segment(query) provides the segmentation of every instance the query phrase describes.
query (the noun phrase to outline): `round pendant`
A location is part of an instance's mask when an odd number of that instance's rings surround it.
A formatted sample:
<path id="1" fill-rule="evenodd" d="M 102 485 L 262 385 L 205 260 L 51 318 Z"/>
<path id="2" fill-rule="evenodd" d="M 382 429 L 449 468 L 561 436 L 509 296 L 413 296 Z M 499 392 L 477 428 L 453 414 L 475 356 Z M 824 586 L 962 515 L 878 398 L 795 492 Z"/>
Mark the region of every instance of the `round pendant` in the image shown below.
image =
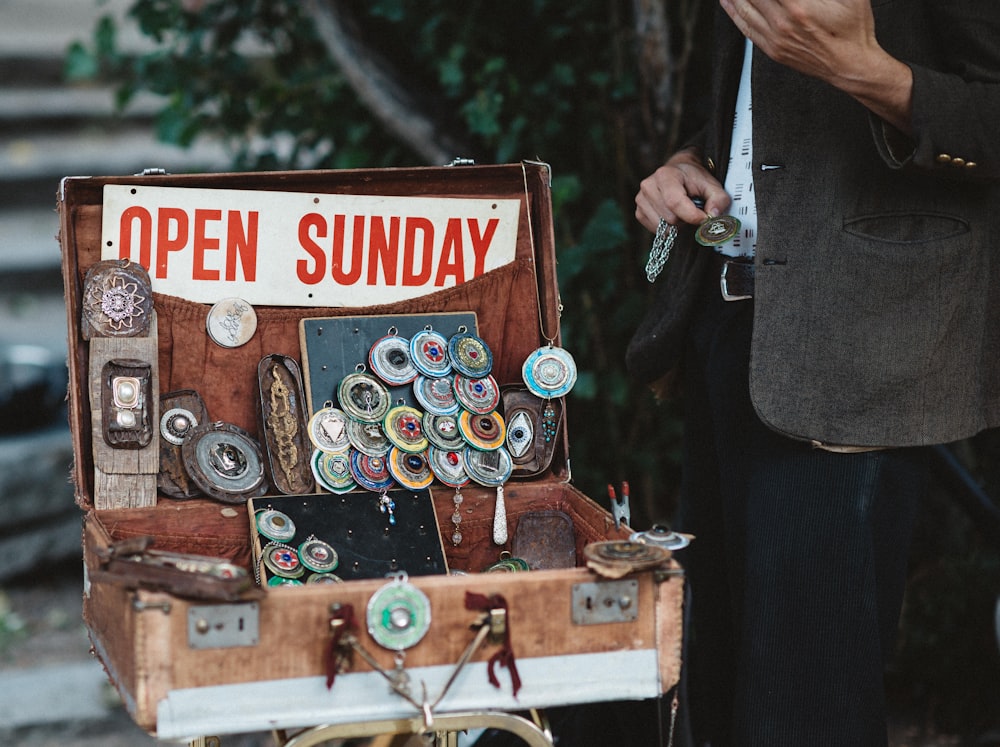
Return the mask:
<path id="1" fill-rule="evenodd" d="M 258 532 L 267 539 L 277 542 L 288 542 L 294 537 L 296 530 L 295 524 L 287 514 L 274 509 L 265 509 L 256 513 L 255 521 Z"/>
<path id="2" fill-rule="evenodd" d="M 413 392 L 416 399 L 426 413 L 430 413 L 434 415 L 450 415 L 458 413 L 460 406 L 450 378 L 446 377 L 430 377 L 419 375 L 413 383 Z"/>
<path id="3" fill-rule="evenodd" d="M 206 326 L 209 337 L 219 346 L 227 348 L 234 348 L 242 346 L 252 338 L 257 328 L 257 316 L 253 307 L 247 302 L 239 298 L 226 298 L 213 305 L 206 319 Z"/>
<path id="4" fill-rule="evenodd" d="M 419 373 L 431 377 L 441 377 L 446 375 L 453 369 L 448 352 L 448 342 L 443 336 L 429 328 L 425 328 L 413 336 L 410 341 L 410 355 L 412 363 Z"/>
<path id="5" fill-rule="evenodd" d="M 412 362 L 410 354 L 410 340 L 391 333 L 375 342 L 369 352 L 369 362 L 374 373 L 387 384 L 391 386 L 404 385 L 413 381 L 418 373 Z"/>
<path id="6" fill-rule="evenodd" d="M 267 587 L 302 586 L 302 582 L 297 579 L 285 578 L 275 575 L 268 579 L 267 583 Z"/>
<path id="7" fill-rule="evenodd" d="M 465 469 L 465 461 L 463 451 L 447 451 L 429 445 L 427 452 L 427 461 L 434 476 L 444 485 L 457 488 L 466 485 L 470 479 Z"/>
<path id="8" fill-rule="evenodd" d="M 483 340 L 474 334 L 466 332 L 460 332 L 450 338 L 448 350 L 453 368 L 462 375 L 471 378 L 482 378 L 490 374 L 493 363 L 492 352 Z"/>
<path id="9" fill-rule="evenodd" d="M 466 444 L 459 429 L 458 418 L 454 415 L 436 415 L 425 413 L 422 419 L 423 432 L 429 443 L 445 451 L 458 451 L 464 449 Z"/>
<path id="10" fill-rule="evenodd" d="M 465 468 L 471 480 L 484 487 L 498 487 L 510 478 L 513 466 L 510 454 L 503 447 L 490 451 L 481 451 L 470 446 L 464 451 L 465 463 Z"/>
<path id="11" fill-rule="evenodd" d="M 143 265 L 127 260 L 103 260 L 91 265 L 86 274 L 82 302 L 82 316 L 91 329 L 86 331 L 85 339 L 89 339 L 91 332 L 100 336 L 119 337 L 144 336 L 148 332 L 152 316 L 153 302 L 149 276 Z"/>
<path id="12" fill-rule="evenodd" d="M 404 451 L 411 452 L 420 452 L 426 449 L 428 443 L 427 438 L 423 435 L 422 422 L 423 414 L 417 409 L 405 405 L 401 405 L 391 409 L 385 417 L 383 424 L 383 429 L 389 441 L 395 446 Z"/>
<path id="13" fill-rule="evenodd" d="M 339 494 L 350 492 L 356 485 L 352 474 L 350 456 L 348 451 L 336 453 L 326 452 L 318 449 L 313 452 L 311 466 L 314 477 L 321 486 L 332 493 Z"/>
<path id="14" fill-rule="evenodd" d="M 304 575 L 304 569 L 297 552 L 290 546 L 279 543 L 270 543 L 263 548 L 262 555 L 263 564 L 273 575 L 288 579 L 296 579 Z"/>
<path id="15" fill-rule="evenodd" d="M 263 457 L 259 446 L 247 432 L 232 424 L 219 422 L 195 427 L 181 445 L 184 463 L 191 477 L 202 491 L 215 499 L 228 503 L 243 503 L 249 498 L 263 495 L 268 488 L 264 476 Z"/>
<path id="16" fill-rule="evenodd" d="M 714 247 L 723 244 L 735 237 L 739 232 L 742 223 L 734 216 L 727 216 L 710 217 L 700 224 L 695 233 L 695 239 L 701 246 Z"/>
<path id="17" fill-rule="evenodd" d="M 345 413 L 353 419 L 371 423 L 381 421 L 385 416 L 391 405 L 390 393 L 384 384 L 372 375 L 361 372 L 356 372 L 347 375 L 341 381 L 338 387 L 338 394 L 339 402 Z"/>
<path id="18" fill-rule="evenodd" d="M 327 403 L 325 407 L 317 412 L 311 417 L 307 428 L 309 437 L 315 447 L 324 452 L 335 453 L 344 451 L 351 446 L 347 428 L 349 419 L 343 411 Z"/>
<path id="19" fill-rule="evenodd" d="M 650 530 L 635 532 L 629 537 L 630 541 L 652 545 L 672 551 L 682 549 L 690 544 L 690 536 L 675 532 L 660 524 L 655 524 Z"/>
<path id="20" fill-rule="evenodd" d="M 384 491 L 394 486 L 395 482 L 389 470 L 386 458 L 369 456 L 353 450 L 350 454 L 351 472 L 358 485 L 367 490 L 374 492 Z"/>
<path id="21" fill-rule="evenodd" d="M 343 580 L 338 576 L 332 573 L 314 573 L 307 577 L 306 584 L 315 584 L 319 585 L 326 584 L 334 584 L 343 583 Z"/>
<path id="22" fill-rule="evenodd" d="M 433 480 L 434 476 L 427 461 L 426 452 L 416 453 L 407 452 L 394 447 L 390 450 L 387 460 L 390 473 L 400 486 L 413 490 L 418 490 L 428 487 Z"/>
<path id="23" fill-rule="evenodd" d="M 321 540 L 311 537 L 299 545 L 298 552 L 299 557 L 305 568 L 315 573 L 327 573 L 333 571 L 338 566 L 339 560 L 338 554 L 332 546 Z"/>
<path id="24" fill-rule="evenodd" d="M 404 576 L 383 587 L 374 593 L 368 603 L 366 613 L 367 628 L 369 634 L 375 642 L 387 649 L 399 651 L 416 645 L 428 632 L 431 622 L 431 608 L 429 599 L 422 591 L 406 581 Z"/>
<path id="25" fill-rule="evenodd" d="M 469 445 L 477 449 L 491 451 L 499 448 L 503 445 L 506 435 L 505 422 L 498 412 L 479 414 L 463 411 L 459 417 L 459 428 L 462 436 Z"/>
<path id="26" fill-rule="evenodd" d="M 458 374 L 454 378 L 454 387 L 455 395 L 462 407 L 471 412 L 479 414 L 485 414 L 496 410 L 500 402 L 500 390 L 495 380 L 491 375 L 481 378 L 471 378 Z"/>
<path id="27" fill-rule="evenodd" d="M 192 412 L 183 408 L 172 408 L 164 413 L 160 421 L 160 434 L 169 443 L 180 446 L 192 429 L 198 425 L 197 419 Z"/>
<path id="28" fill-rule="evenodd" d="M 571 390 L 575 383 L 577 375 L 576 364 L 571 354 L 563 348 L 550 345 L 534 350 L 525 361 L 522 367 L 522 377 L 526 386 L 533 394 L 544 399 L 563 396 Z"/>
<path id="29" fill-rule="evenodd" d="M 350 420 L 347 425 L 348 438 L 351 446 L 369 456 L 385 456 L 391 447 L 380 423 L 364 423 L 360 421 Z"/>

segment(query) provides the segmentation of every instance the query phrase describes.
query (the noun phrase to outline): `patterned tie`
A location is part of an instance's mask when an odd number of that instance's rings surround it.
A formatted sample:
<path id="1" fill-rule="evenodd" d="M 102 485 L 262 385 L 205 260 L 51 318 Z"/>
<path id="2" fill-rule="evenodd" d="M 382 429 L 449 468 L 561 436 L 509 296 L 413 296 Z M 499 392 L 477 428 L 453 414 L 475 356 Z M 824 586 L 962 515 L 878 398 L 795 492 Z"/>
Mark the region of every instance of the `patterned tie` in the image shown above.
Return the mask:
<path id="1" fill-rule="evenodd" d="M 753 186 L 751 73 L 753 45 L 747 40 L 745 46 L 744 60 L 734 117 L 734 123 L 729 165 L 724 187 L 733 199 L 728 212 L 741 221 L 741 230 L 732 240 L 717 247 L 717 251 L 730 256 L 753 256 L 757 239 L 757 212 Z"/>

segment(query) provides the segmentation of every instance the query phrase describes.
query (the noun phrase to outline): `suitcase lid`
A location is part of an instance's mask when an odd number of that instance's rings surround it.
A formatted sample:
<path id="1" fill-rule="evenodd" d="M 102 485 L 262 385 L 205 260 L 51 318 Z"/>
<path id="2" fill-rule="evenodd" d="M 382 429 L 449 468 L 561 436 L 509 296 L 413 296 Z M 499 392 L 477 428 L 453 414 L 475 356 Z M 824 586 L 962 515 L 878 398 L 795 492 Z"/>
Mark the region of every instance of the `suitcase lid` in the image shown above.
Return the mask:
<path id="1" fill-rule="evenodd" d="M 452 198 L 516 199 L 520 209 L 513 262 L 456 285 L 411 299 L 373 306 L 327 307 L 257 306 L 258 329 L 251 342 L 235 349 L 220 349 L 206 334 L 206 318 L 212 306 L 154 292 L 159 341 L 159 394 L 193 387 L 203 396 L 212 421 L 224 421 L 256 433 L 256 374 L 258 361 L 265 355 L 282 354 L 301 360 L 298 326 L 302 318 L 473 312 L 478 322 L 478 333 L 494 354 L 493 375 L 500 386 L 522 385 L 522 363 L 537 350 L 550 343 L 559 345 L 560 304 L 557 283 L 549 172 L 547 164 L 525 162 L 508 165 L 175 175 L 147 174 L 132 176 L 66 177 L 59 192 L 60 240 L 66 300 L 69 360 L 69 417 L 75 457 L 73 471 L 77 502 L 85 509 L 93 508 L 94 478 L 93 439 L 89 397 L 89 347 L 82 328 L 83 283 L 87 270 L 101 258 L 104 187 L 122 185 L 326 194 Z M 523 479 L 568 481 L 569 471 L 564 407 L 559 409 L 562 422 L 552 462 L 540 475 Z"/>

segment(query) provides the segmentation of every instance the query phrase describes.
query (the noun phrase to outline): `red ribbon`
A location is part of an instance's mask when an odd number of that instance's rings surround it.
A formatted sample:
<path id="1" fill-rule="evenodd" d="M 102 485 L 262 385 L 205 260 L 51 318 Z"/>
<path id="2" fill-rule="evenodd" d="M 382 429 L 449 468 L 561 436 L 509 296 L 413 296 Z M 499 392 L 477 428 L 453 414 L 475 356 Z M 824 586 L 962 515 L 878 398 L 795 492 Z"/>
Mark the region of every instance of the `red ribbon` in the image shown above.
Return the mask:
<path id="1" fill-rule="evenodd" d="M 337 674 L 339 657 L 338 652 L 343 636 L 356 627 L 353 605 L 346 604 L 333 611 L 330 620 L 333 633 L 324 654 L 324 659 L 327 677 L 326 684 L 328 689 L 332 688 Z M 335 626 L 331 624 L 339 620 L 343 623 Z"/>
<path id="2" fill-rule="evenodd" d="M 510 638 L 511 632 L 510 618 L 507 614 L 502 647 L 488 660 L 488 679 L 493 686 L 499 689 L 501 685 L 494 670 L 497 664 L 508 669 L 511 676 L 513 694 L 515 699 L 521 686 L 521 680 L 516 667 L 515 658 Z M 507 603 L 504 597 L 499 594 L 488 596 L 472 592 L 466 590 L 465 601 L 466 609 L 482 612 L 488 614 L 494 609 L 501 609 L 507 610 Z"/>

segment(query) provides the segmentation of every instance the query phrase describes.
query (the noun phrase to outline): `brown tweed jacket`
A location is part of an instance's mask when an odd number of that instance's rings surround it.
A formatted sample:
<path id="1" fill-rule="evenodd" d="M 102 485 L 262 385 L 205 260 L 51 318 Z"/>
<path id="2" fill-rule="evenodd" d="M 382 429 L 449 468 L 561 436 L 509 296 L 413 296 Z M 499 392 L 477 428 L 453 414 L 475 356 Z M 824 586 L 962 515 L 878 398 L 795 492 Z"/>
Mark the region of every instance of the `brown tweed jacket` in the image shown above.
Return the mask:
<path id="1" fill-rule="evenodd" d="M 790 436 L 834 445 L 895 446 L 948 442 L 1000 424 L 1000 3 L 995 0 L 872 0 L 881 45 L 913 68 L 913 138 L 903 138 L 839 90 L 781 67 L 756 50 L 753 63 L 754 170 L 759 226 L 750 385 L 752 399 L 763 422 Z M 724 180 L 743 39 L 723 13 L 718 12 L 712 110 L 716 112 L 697 140 L 707 165 Z M 648 318 L 630 346 L 629 363 L 639 378 L 650 379 L 673 365 L 651 340 Z M 662 294 L 649 313 L 669 316 L 672 294 Z"/>

